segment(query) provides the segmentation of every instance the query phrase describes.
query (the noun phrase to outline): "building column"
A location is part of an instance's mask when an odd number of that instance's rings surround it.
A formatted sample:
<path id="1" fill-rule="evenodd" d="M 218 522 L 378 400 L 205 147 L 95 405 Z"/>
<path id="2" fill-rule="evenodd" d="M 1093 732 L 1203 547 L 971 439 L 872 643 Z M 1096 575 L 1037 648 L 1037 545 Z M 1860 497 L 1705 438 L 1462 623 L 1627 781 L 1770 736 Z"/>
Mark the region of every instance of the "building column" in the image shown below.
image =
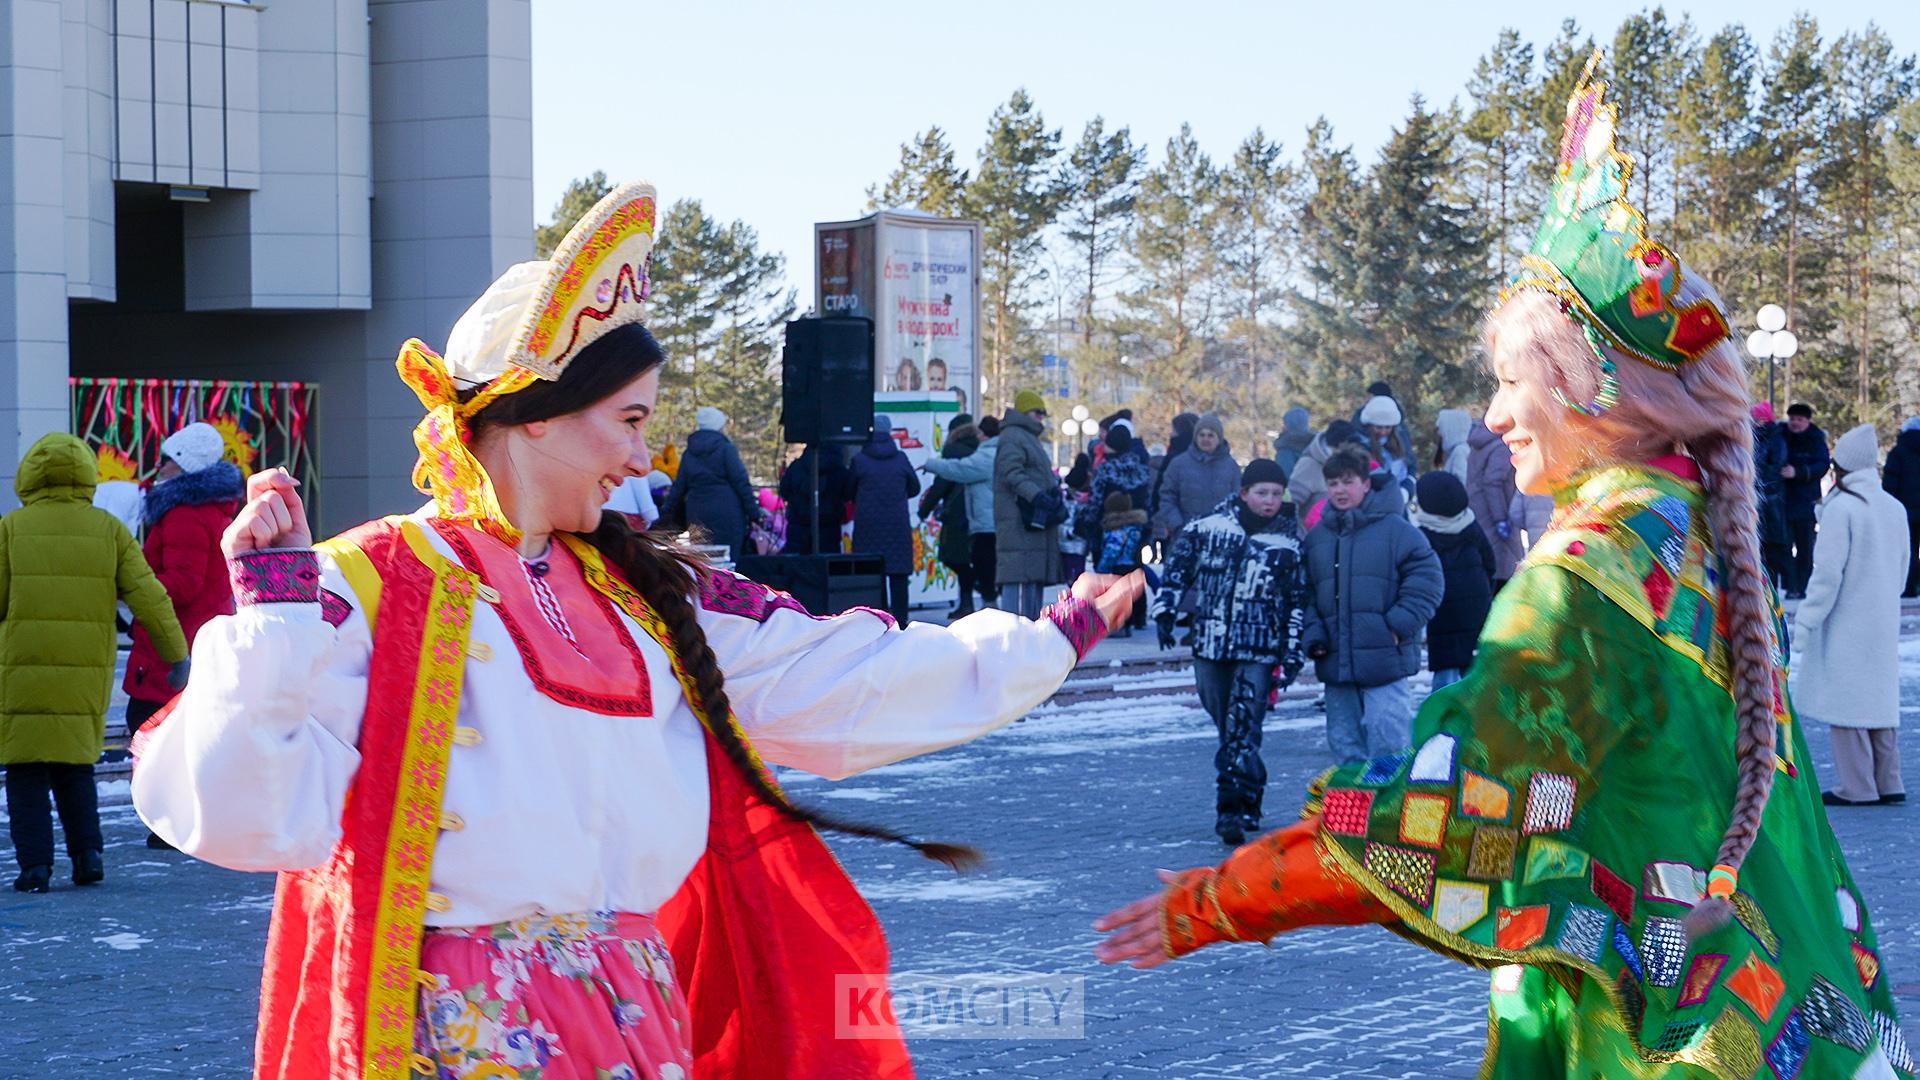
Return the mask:
<path id="1" fill-rule="evenodd" d="M 12 486 L 20 458 L 40 436 L 67 428 L 68 326 L 64 176 L 63 14 L 61 0 L 8 0 L 0 5 L 0 510 L 18 506 Z"/>

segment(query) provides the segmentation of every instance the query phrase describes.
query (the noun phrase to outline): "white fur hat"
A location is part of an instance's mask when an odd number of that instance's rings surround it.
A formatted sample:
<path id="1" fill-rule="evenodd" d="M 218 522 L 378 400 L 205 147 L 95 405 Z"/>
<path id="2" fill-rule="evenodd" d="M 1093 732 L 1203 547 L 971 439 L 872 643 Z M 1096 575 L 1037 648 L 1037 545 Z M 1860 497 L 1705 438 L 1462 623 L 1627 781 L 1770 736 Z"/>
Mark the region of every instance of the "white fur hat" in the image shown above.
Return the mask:
<path id="1" fill-rule="evenodd" d="M 188 425 L 166 438 L 161 445 L 162 455 L 176 463 L 185 473 L 197 473 L 222 461 L 226 442 L 217 429 L 204 422 L 197 422 Z"/>
<path id="2" fill-rule="evenodd" d="M 1383 396 L 1375 396 L 1366 403 L 1360 414 L 1360 422 L 1366 426 L 1398 426 L 1403 420 L 1402 412 L 1393 399 Z"/>

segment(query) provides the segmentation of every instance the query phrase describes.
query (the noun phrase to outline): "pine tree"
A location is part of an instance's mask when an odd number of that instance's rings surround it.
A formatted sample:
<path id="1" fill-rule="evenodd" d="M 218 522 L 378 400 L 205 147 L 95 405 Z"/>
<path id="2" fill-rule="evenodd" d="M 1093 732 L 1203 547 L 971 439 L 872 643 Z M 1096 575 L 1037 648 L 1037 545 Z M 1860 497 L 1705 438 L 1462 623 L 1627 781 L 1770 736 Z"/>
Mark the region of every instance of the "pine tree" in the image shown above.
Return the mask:
<path id="1" fill-rule="evenodd" d="M 1085 290 L 1080 309 L 1083 348 L 1093 344 L 1098 291 L 1110 283 L 1112 259 L 1123 249 L 1134 208 L 1134 199 L 1146 152 L 1133 144 L 1128 127 L 1106 134 L 1103 117 L 1097 116 L 1088 123 L 1079 142 L 1070 152 L 1062 178 L 1063 198 L 1061 213 L 1064 235 L 1073 248 L 1078 265 L 1083 269 Z"/>
<path id="2" fill-rule="evenodd" d="M 1241 354 L 1243 414 L 1260 411 L 1263 370 L 1278 366 L 1269 324 L 1291 264 L 1291 234 L 1299 183 L 1297 171 L 1285 158 L 1282 146 L 1268 139 L 1258 127 L 1239 146 L 1232 161 L 1218 176 L 1218 201 L 1215 208 L 1223 284 L 1229 296 L 1223 304 L 1228 316 L 1227 332 L 1233 348 Z"/>
<path id="3" fill-rule="evenodd" d="M 909 208 L 945 217 L 960 217 L 968 176 L 967 171 L 957 168 L 954 154 L 942 129 L 936 125 L 901 146 L 901 161 L 884 185 L 868 186 L 868 210 Z"/>
<path id="4" fill-rule="evenodd" d="M 1616 31 L 1612 48 L 1606 59 L 1612 72 L 1611 88 L 1620 106 L 1619 140 L 1621 147 L 1635 158 L 1639 205 L 1652 220 L 1670 224 L 1681 200 L 1671 176 L 1676 116 L 1682 87 L 1680 74 L 1689 70 L 1693 47 L 1692 23 L 1683 16 L 1677 23 L 1669 21 L 1662 6 L 1648 11 L 1628 17 Z"/>
<path id="5" fill-rule="evenodd" d="M 1217 196 L 1217 171 L 1185 123 L 1177 135 L 1168 140 L 1162 161 L 1143 177 L 1135 204 L 1135 225 L 1131 240 L 1136 288 L 1122 297 L 1130 326 L 1156 346 L 1155 354 L 1146 359 L 1145 381 L 1158 401 L 1178 411 L 1192 405 L 1206 406 L 1212 403 L 1203 362 L 1213 323 L 1213 277 L 1217 257 L 1211 209 Z"/>
<path id="6" fill-rule="evenodd" d="M 574 224 L 613 189 L 604 172 L 597 169 L 588 176 L 570 181 L 554 208 L 547 224 L 538 226 L 535 231 L 535 256 L 541 259 L 548 258 Z"/>
<path id="7" fill-rule="evenodd" d="M 1303 269 L 1302 282 L 1288 293 L 1286 305 L 1293 317 L 1282 331 L 1282 339 L 1294 360 L 1297 374 L 1293 388 L 1318 414 L 1343 416 L 1351 409 L 1358 375 L 1368 368 L 1367 331 L 1358 299 L 1365 270 L 1359 246 L 1366 207 L 1366 189 L 1350 147 L 1337 146 L 1332 125 L 1322 116 L 1310 127 L 1302 153 L 1302 168 L 1308 182 L 1297 225 Z"/>
<path id="8" fill-rule="evenodd" d="M 986 367 L 991 393 L 1010 398 L 1011 359 L 1028 285 L 1043 272 L 1038 263 L 1045 231 L 1058 212 L 1063 193 L 1052 170 L 1060 145 L 1060 130 L 1049 129 L 1025 89 L 1020 89 L 993 112 L 974 176 L 966 188 L 963 202 L 967 216 L 981 223 L 983 252 L 982 299 L 990 319 L 991 335 Z"/>
<path id="9" fill-rule="evenodd" d="M 1499 281 L 1508 281 L 1526 250 L 1537 214 L 1537 185 L 1532 174 L 1534 91 L 1534 49 L 1513 29 L 1503 29 L 1490 53 L 1480 59 L 1466 88 L 1473 107 L 1461 132 L 1471 149 L 1467 157 L 1475 198 L 1490 234 L 1495 273 Z"/>
<path id="10" fill-rule="evenodd" d="M 1808 242 L 1803 204 L 1807 191 L 1807 170 L 1810 157 L 1823 140 L 1822 121 L 1826 76 L 1822 61 L 1822 44 L 1816 20 L 1802 12 L 1775 37 L 1761 80 L 1760 124 L 1767 141 L 1765 174 L 1772 189 L 1766 197 L 1771 207 L 1767 228 L 1781 243 L 1761 245 L 1762 266 L 1772 265 L 1769 281 L 1776 284 L 1787 316 L 1787 327 L 1811 342 L 1831 324 L 1825 312 L 1801 302 L 1803 271 L 1821 274 L 1825 262 L 1822 252 Z M 1794 360 L 1782 363 L 1781 401 L 1793 401 Z"/>
<path id="11" fill-rule="evenodd" d="M 1680 84 L 1672 136 L 1673 161 L 1682 178 L 1677 187 L 1677 214 L 1667 229 L 1668 241 L 1683 252 L 1693 270 L 1715 285 L 1733 311 L 1758 307 L 1746 302 L 1753 293 L 1754 206 L 1761 189 L 1764 149 L 1751 112 L 1758 51 L 1743 28 L 1736 24 L 1717 32 L 1693 57 Z"/>

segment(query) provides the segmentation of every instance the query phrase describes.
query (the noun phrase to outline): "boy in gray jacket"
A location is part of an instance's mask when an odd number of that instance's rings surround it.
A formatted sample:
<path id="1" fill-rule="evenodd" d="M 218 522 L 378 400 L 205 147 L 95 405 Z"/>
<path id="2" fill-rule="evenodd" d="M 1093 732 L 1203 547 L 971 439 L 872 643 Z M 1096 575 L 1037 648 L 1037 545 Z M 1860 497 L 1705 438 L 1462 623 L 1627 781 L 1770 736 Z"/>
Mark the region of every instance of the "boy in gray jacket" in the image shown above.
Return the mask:
<path id="1" fill-rule="evenodd" d="M 1329 499 L 1322 519 L 1305 537 L 1304 554 L 1312 602 L 1308 605 L 1304 643 L 1326 688 L 1326 711 L 1329 746 L 1337 762 L 1348 763 L 1398 752 L 1407 746 L 1412 709 L 1409 679 L 1421 666 L 1421 636 L 1443 597 L 1444 577 L 1438 558 L 1421 532 L 1406 520 L 1404 496 L 1398 484 L 1389 482 L 1375 491 L 1366 456 L 1355 449 L 1344 449 L 1329 457 L 1324 467 Z"/>

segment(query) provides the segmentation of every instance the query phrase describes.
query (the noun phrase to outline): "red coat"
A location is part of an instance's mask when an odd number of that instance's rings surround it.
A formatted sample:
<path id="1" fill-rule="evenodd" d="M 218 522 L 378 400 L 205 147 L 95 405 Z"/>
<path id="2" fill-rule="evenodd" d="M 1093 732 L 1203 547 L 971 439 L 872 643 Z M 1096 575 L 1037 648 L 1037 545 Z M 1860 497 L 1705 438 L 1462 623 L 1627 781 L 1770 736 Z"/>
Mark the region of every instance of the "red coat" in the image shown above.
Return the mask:
<path id="1" fill-rule="evenodd" d="M 209 498 L 192 505 L 174 505 L 149 525 L 142 551 L 171 600 L 190 648 L 200 628 L 215 616 L 234 613 L 234 602 L 219 539 L 238 511 L 239 499 L 219 497 L 233 490 L 218 481 L 238 481 L 238 470 L 224 464 L 156 486 L 147 496 L 151 501 L 172 484 L 188 484 L 182 495 Z M 123 689 L 132 698 L 158 703 L 170 700 L 177 693 L 167 685 L 170 665 L 161 659 L 144 627 L 136 625 Z"/>

